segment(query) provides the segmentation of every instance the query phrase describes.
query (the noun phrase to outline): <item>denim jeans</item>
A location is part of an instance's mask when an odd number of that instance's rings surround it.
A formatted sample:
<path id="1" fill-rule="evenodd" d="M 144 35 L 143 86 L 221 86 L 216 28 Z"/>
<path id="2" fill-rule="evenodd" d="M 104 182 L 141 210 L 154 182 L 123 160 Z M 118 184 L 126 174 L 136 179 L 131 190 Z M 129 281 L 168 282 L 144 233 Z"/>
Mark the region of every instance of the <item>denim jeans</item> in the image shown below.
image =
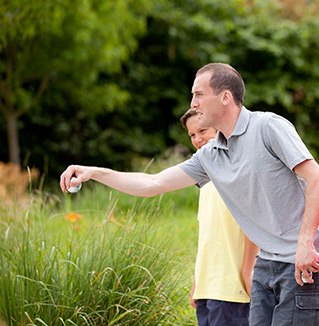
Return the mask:
<path id="1" fill-rule="evenodd" d="M 284 263 L 262 259 L 259 257 L 255 265 L 251 294 L 250 317 L 250 326 L 319 326 L 319 277 L 318 273 L 313 273 L 314 284 L 304 284 L 304 286 L 299 286 L 296 282 L 294 274 L 295 272 L 295 264 Z"/>

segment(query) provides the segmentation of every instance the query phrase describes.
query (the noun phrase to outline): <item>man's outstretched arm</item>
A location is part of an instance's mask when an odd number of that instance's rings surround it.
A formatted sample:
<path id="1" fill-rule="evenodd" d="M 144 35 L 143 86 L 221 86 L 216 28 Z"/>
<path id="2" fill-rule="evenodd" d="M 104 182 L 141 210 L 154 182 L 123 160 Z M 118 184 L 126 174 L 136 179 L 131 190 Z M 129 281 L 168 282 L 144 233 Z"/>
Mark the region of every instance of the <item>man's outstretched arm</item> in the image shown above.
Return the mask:
<path id="1" fill-rule="evenodd" d="M 89 180 L 94 180 L 121 192 L 136 196 L 145 197 L 150 197 L 158 195 L 162 193 L 168 192 L 183 188 L 196 184 L 196 181 L 187 174 L 180 168 L 177 165 L 164 170 L 156 174 L 139 173 L 131 172 L 121 172 L 106 168 L 76 165 L 71 165 L 61 174 L 60 181 L 60 187 L 65 193 L 69 187 L 78 185 L 81 182 L 85 182 Z M 72 177 L 76 177 L 71 182 L 71 179 Z"/>

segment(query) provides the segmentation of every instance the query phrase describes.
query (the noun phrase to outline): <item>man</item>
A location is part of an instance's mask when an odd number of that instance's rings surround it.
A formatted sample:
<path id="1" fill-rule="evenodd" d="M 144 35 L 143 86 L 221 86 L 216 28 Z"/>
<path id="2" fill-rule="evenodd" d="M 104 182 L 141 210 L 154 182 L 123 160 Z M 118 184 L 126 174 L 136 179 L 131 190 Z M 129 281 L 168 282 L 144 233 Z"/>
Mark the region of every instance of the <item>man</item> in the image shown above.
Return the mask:
<path id="1" fill-rule="evenodd" d="M 219 130 L 215 140 L 202 148 L 190 159 L 178 165 L 167 169 L 155 175 L 140 173 L 126 173 L 95 167 L 71 166 L 61 175 L 60 184 L 62 191 L 67 191 L 72 175 L 77 176 L 72 186 L 82 181 L 93 179 L 120 191 L 139 196 L 151 196 L 197 184 L 201 186 L 212 180 L 234 218 L 251 241 L 260 247 L 260 256 L 255 264 L 251 298 L 250 324 L 254 326 L 270 325 L 277 326 L 308 324 L 319 325 L 319 295 L 317 251 L 319 244 L 319 167 L 303 143 L 292 125 L 286 119 L 271 113 L 250 112 L 243 105 L 245 89 L 243 80 L 237 71 L 227 64 L 212 63 L 203 67 L 197 72 L 192 91 L 193 95 L 191 106 L 197 110 L 201 127 L 209 126 Z M 309 272 L 314 273 L 311 279 Z M 302 280 L 302 274 L 306 285 Z"/>

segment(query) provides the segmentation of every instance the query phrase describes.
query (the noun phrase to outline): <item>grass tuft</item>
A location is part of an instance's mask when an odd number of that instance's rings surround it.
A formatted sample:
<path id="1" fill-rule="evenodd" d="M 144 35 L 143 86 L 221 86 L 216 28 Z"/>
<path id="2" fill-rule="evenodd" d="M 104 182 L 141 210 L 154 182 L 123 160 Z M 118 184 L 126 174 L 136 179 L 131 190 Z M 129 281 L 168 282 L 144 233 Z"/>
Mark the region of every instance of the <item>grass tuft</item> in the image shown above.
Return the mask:
<path id="1" fill-rule="evenodd" d="M 181 254 L 180 246 L 188 250 L 180 231 L 181 241 L 176 236 L 178 226 L 168 221 L 172 212 L 177 211 L 172 201 L 162 196 L 151 200 L 137 199 L 129 204 L 117 194 L 105 192 L 105 188 L 89 188 L 80 195 L 72 197 L 67 195 L 62 199 L 52 199 L 42 193 L 33 195 L 27 208 L 19 210 L 16 206 L 14 218 L 9 212 L 2 218 L 0 229 L 0 326 L 19 325 L 93 325 L 194 325 L 194 321 L 184 307 L 188 302 L 188 292 L 193 268 L 185 268 L 185 264 L 189 262 L 187 253 Z M 193 218 L 196 224 L 195 214 Z"/>

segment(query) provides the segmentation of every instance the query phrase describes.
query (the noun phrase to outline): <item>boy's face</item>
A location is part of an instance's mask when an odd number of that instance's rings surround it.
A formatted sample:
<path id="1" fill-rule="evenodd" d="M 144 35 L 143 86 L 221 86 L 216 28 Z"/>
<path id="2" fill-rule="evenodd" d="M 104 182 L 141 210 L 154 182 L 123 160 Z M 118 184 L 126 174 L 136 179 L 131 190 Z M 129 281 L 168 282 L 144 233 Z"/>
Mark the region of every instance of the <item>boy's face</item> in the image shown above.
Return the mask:
<path id="1" fill-rule="evenodd" d="M 216 129 L 212 128 L 201 128 L 199 125 L 198 117 L 199 116 L 195 115 L 187 119 L 186 126 L 193 145 L 196 149 L 199 149 L 206 144 L 211 139 L 215 138 L 217 132 Z"/>

